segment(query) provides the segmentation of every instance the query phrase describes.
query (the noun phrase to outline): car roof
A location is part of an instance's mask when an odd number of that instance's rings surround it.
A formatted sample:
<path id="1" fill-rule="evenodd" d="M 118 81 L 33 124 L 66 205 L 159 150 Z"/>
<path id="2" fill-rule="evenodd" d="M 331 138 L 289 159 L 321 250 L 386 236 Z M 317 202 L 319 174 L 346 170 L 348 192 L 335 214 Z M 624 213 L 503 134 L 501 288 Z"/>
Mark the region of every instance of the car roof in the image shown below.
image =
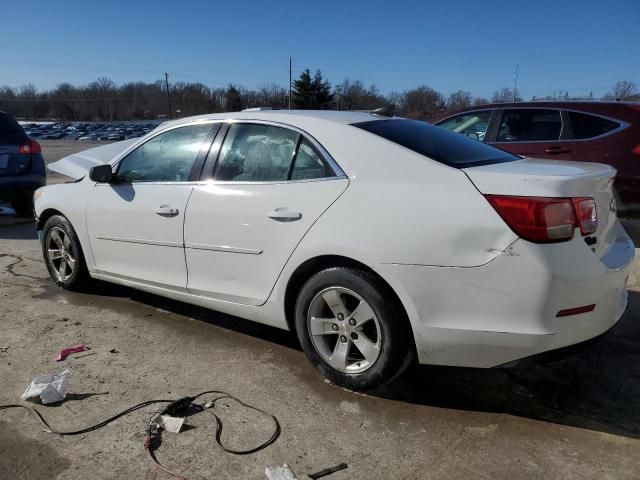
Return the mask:
<path id="1" fill-rule="evenodd" d="M 280 123 L 295 125 L 301 122 L 306 124 L 315 123 L 320 124 L 326 122 L 336 123 L 346 125 L 379 119 L 389 118 L 376 115 L 369 112 L 341 111 L 321 110 L 265 110 L 261 111 L 230 112 L 187 117 L 162 123 L 163 128 L 182 124 L 200 120 L 257 120 L 272 121 Z"/>

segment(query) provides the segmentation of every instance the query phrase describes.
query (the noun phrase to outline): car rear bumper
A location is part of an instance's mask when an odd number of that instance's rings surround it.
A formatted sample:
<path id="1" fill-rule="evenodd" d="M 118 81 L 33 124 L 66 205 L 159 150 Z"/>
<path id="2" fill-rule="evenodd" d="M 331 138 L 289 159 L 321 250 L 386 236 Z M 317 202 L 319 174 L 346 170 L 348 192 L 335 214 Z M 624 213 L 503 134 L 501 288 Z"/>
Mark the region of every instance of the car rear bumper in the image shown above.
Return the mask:
<path id="1" fill-rule="evenodd" d="M 610 329 L 621 317 L 627 306 L 626 284 L 634 254 L 634 244 L 619 224 L 616 228 L 617 240 L 602 259 L 595 255 L 579 236 L 568 242 L 549 245 L 541 245 L 519 240 L 490 263 L 480 267 L 468 268 L 433 267 L 409 265 L 381 265 L 380 272 L 392 285 L 400 297 L 410 316 L 420 363 L 476 367 L 494 367 L 544 352 L 579 343 L 598 336 Z M 596 304 L 592 312 L 557 317 L 559 311 Z"/>

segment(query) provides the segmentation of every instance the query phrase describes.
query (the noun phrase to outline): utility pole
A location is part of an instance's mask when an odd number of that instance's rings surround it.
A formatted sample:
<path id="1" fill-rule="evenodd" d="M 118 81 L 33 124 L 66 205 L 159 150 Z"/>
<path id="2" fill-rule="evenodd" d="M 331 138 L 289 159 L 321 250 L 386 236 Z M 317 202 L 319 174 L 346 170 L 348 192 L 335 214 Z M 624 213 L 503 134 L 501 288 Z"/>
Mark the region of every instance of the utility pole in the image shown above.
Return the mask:
<path id="1" fill-rule="evenodd" d="M 169 87 L 168 78 L 168 74 L 169 73 L 165 72 L 165 79 L 167 94 L 168 107 L 169 113 L 168 112 L 169 118 L 170 119 L 172 119 L 172 112 Z"/>
<path id="2" fill-rule="evenodd" d="M 289 63 L 289 94 L 288 105 L 288 109 L 291 110 L 291 105 L 292 85 L 292 59 L 290 56 Z"/>
<path id="3" fill-rule="evenodd" d="M 518 78 L 519 64 L 516 65 L 516 66 L 514 78 L 513 100 L 513 102 L 516 102 L 517 94 L 517 84 Z"/>

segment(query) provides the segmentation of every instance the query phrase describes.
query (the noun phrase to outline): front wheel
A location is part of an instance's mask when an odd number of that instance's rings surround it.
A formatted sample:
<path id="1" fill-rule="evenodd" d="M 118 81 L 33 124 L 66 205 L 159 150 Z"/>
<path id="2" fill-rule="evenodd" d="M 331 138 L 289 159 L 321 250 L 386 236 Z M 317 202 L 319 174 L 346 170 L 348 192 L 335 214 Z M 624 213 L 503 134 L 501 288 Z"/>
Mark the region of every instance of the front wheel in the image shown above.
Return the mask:
<path id="1" fill-rule="evenodd" d="M 415 348 L 409 323 L 397 302 L 386 286 L 371 273 L 358 269 L 337 267 L 324 270 L 311 277 L 302 288 L 296 303 L 295 318 L 298 337 L 305 353 L 314 366 L 326 377 L 336 384 L 354 390 L 366 391 L 379 387 L 391 381 L 406 369 L 415 360 Z"/>
<path id="2" fill-rule="evenodd" d="M 64 216 L 54 215 L 46 221 L 42 233 L 42 246 L 44 259 L 51 278 L 61 287 L 70 290 L 80 290 L 88 284 L 89 277 L 81 246 L 76 233 L 69 221 Z"/>

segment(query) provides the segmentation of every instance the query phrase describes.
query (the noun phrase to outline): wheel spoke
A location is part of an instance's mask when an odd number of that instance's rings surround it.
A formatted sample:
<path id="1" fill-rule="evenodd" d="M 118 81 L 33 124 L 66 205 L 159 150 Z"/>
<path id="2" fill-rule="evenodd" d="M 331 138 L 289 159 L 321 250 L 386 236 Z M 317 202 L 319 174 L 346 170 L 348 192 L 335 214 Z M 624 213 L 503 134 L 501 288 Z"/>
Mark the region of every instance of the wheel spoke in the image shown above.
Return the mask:
<path id="1" fill-rule="evenodd" d="M 67 254 L 67 256 L 66 260 L 70 270 L 73 272 L 75 266 L 76 260 L 71 255 Z"/>
<path id="2" fill-rule="evenodd" d="M 66 277 L 67 263 L 66 258 L 62 258 L 60 262 L 60 265 L 58 271 L 58 273 L 61 281 Z"/>
<path id="3" fill-rule="evenodd" d="M 60 259 L 62 257 L 62 253 L 61 250 L 57 249 L 48 249 L 48 256 L 50 260 L 51 261 Z"/>
<path id="4" fill-rule="evenodd" d="M 347 360 L 349 348 L 349 342 L 341 342 L 339 339 L 335 346 L 332 354 L 329 360 L 330 364 L 337 369 L 341 370 L 345 370 L 347 365 Z"/>
<path id="5" fill-rule="evenodd" d="M 340 314 L 346 317 L 348 312 L 341 297 L 339 291 L 332 289 L 328 290 L 322 294 L 324 300 L 327 304 L 336 318 Z"/>
<path id="6" fill-rule="evenodd" d="M 71 243 L 68 235 L 63 235 L 63 243 L 66 248 L 69 249 L 71 248 Z"/>
<path id="7" fill-rule="evenodd" d="M 51 239 L 55 242 L 58 247 L 62 248 L 63 244 L 64 246 L 63 240 L 58 230 L 52 230 L 51 233 Z"/>
<path id="8" fill-rule="evenodd" d="M 358 327 L 372 319 L 375 315 L 375 314 L 369 304 L 363 300 L 358 304 L 355 310 L 351 313 L 350 317 L 356 320 L 355 326 Z"/>
<path id="9" fill-rule="evenodd" d="M 316 317 L 311 317 L 309 324 L 310 333 L 313 335 L 321 335 L 338 334 L 338 331 L 333 330 L 332 326 L 335 324 L 335 319 L 320 318 Z"/>
<path id="10" fill-rule="evenodd" d="M 367 361 L 372 362 L 376 360 L 379 353 L 379 349 L 377 345 L 373 342 L 363 333 L 359 333 L 357 338 L 353 339 L 353 342 L 357 348 Z"/>

